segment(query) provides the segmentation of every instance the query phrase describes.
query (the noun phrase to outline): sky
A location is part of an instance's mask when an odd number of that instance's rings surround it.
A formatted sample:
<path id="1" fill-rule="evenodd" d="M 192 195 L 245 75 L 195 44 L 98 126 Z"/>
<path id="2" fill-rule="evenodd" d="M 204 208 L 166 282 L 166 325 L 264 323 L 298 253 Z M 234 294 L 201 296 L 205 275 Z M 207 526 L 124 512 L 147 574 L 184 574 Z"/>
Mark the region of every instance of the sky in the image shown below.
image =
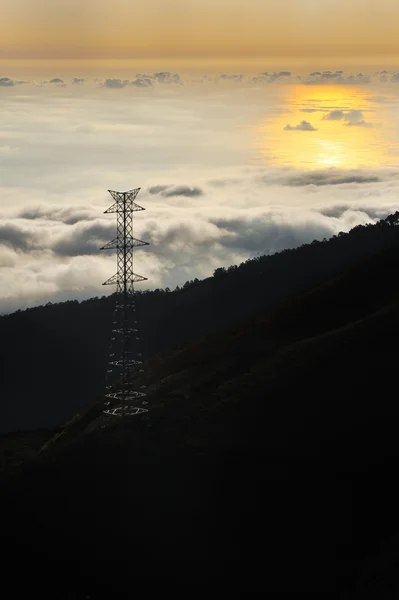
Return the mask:
<path id="1" fill-rule="evenodd" d="M 166 58 L 198 60 L 204 64 L 214 59 L 272 58 L 301 57 L 308 61 L 317 55 L 325 59 L 331 57 L 373 60 L 382 56 L 395 60 L 399 47 L 397 28 L 399 5 L 397 0 L 245 0 L 101 0 L 34 0 L 1 0 L 2 17 L 0 25 L 0 57 L 4 59 L 158 59 Z"/>
<path id="2" fill-rule="evenodd" d="M 91 0 L 49 1 L 2 0 L 0 41 L 0 314 L 43 303 L 100 296 L 113 290 L 100 284 L 116 272 L 115 256 L 98 250 L 115 236 L 116 224 L 112 215 L 103 214 L 113 201 L 107 190 L 123 191 L 141 187 L 137 202 L 147 209 L 135 215 L 135 236 L 151 243 L 135 254 L 135 270 L 149 279 L 140 289 L 182 285 L 186 280 L 211 276 L 216 268 L 332 236 L 360 224 L 372 223 L 399 209 L 399 63 L 394 32 L 399 5 L 389 0 L 335 0 L 261 0 L 241 2 L 218 0 L 155 1 L 105 0 L 95 4 Z"/>

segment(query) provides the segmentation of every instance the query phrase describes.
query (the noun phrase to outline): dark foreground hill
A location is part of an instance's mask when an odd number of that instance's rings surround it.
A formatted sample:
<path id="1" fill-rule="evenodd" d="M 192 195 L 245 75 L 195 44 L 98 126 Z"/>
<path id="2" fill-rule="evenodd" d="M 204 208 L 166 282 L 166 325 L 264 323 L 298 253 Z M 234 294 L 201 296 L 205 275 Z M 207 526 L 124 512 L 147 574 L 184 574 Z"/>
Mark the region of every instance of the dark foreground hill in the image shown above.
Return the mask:
<path id="1" fill-rule="evenodd" d="M 79 427 L 79 420 L 34 460 L 3 477 L 3 514 L 8 516 L 2 533 L 7 540 L 7 569 L 15 586 L 59 598 L 85 596 L 130 597 L 159 593 L 236 597 L 246 594 L 316 594 L 320 597 L 397 597 L 399 582 L 395 569 L 396 555 L 395 533 L 399 531 L 397 472 L 399 465 L 399 410 L 396 394 L 399 323 L 399 253 L 395 247 L 376 254 L 328 282 L 305 292 L 263 316 L 257 316 L 151 361 L 150 419 L 102 428 L 98 404 L 89 409 Z"/>
<path id="2" fill-rule="evenodd" d="M 379 251 L 399 246 L 399 212 L 374 225 L 358 226 L 348 233 L 269 256 L 258 257 L 228 269 L 217 269 L 213 277 L 204 280 L 187 282 L 182 288 L 173 291 L 159 290 L 139 294 L 137 302 L 145 345 L 144 352 L 148 359 L 161 356 L 175 348 L 228 327 L 237 327 L 250 318 L 267 314 L 282 303 L 301 293 L 336 277 Z M 74 301 L 33 308 L 0 318 L 0 431 L 5 432 L 62 425 L 91 402 L 103 390 L 112 317 L 113 298 L 95 298 L 81 303 Z M 322 315 L 321 319 L 330 319 L 329 324 L 334 315 Z M 358 302 L 353 310 L 361 310 Z"/>

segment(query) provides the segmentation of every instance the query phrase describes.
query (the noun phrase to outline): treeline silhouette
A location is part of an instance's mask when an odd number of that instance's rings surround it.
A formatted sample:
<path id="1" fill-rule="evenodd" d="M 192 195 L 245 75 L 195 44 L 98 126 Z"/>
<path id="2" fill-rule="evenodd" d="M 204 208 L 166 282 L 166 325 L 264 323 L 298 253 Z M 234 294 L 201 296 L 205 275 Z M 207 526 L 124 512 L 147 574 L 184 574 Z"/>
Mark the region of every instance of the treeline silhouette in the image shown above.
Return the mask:
<path id="1" fill-rule="evenodd" d="M 150 386 L 151 416 L 149 421 L 135 419 L 123 429 L 117 421 L 107 429 L 86 430 L 102 408 L 94 405 L 85 416 L 83 427 L 35 460 L 28 460 L 45 437 L 45 432 L 3 436 L 7 452 L 21 455 L 23 464 L 13 480 L 0 478 L 0 489 L 7 517 L 3 529 L 8 542 L 5 571 L 15 588 L 24 583 L 31 589 L 94 597 L 105 588 L 114 597 L 127 597 L 141 588 L 148 594 L 149 581 L 160 587 L 198 584 L 234 598 L 246 592 L 309 593 L 346 599 L 356 597 L 396 598 L 399 587 L 396 570 L 399 490 L 397 485 L 399 409 L 395 391 L 399 313 L 399 271 L 398 214 L 375 226 L 361 227 L 332 239 L 254 261 L 173 292 L 147 292 L 138 296 L 153 339 L 146 377 Z M 38 311 L 43 317 L 37 325 L 46 340 L 67 337 L 71 357 L 62 358 L 62 350 L 46 348 L 47 357 L 53 350 L 55 375 L 42 369 L 40 357 L 30 357 L 39 368 L 37 379 L 46 390 L 46 377 L 64 375 L 45 397 L 49 401 L 76 402 L 80 376 L 85 381 L 76 366 L 76 355 L 87 362 L 87 352 L 92 353 L 92 374 L 102 377 L 93 340 L 82 336 L 96 333 L 106 355 L 107 325 L 98 331 L 99 314 L 110 319 L 112 298 L 31 309 L 5 318 L 7 323 Z M 172 349 L 150 326 L 150 318 L 163 325 L 162 332 L 174 331 L 173 324 L 165 323 L 168 313 L 179 325 Z M 208 330 L 192 325 L 200 289 Z M 284 264 L 296 286 L 284 289 L 285 275 L 277 265 Z M 225 299 L 236 309 L 221 327 Z M 32 382 L 22 371 L 14 383 L 28 390 Z M 31 401 L 44 402 L 32 386 Z M 65 307 L 70 309 L 70 320 L 60 321 Z M 319 252 L 328 258 L 325 272 Z M 94 384 L 87 379 L 86 397 Z M 32 319 L 24 322 L 34 332 Z M 274 285 L 272 301 L 268 291 Z"/>
<path id="2" fill-rule="evenodd" d="M 341 233 L 328 240 L 318 241 L 275 254 L 249 259 L 240 265 L 216 269 L 213 276 L 201 281 L 195 279 L 172 291 L 167 288 L 137 293 L 137 308 L 140 320 L 146 359 L 153 359 L 169 353 L 173 348 L 181 348 L 201 337 L 227 327 L 235 327 L 257 315 L 266 314 L 288 300 L 343 273 L 349 268 L 384 249 L 399 246 L 399 212 L 373 225 L 357 226 L 348 233 Z M 104 385 L 114 297 L 108 296 L 79 302 L 75 300 L 31 308 L 0 317 L 0 424 L 2 431 L 51 427 L 65 422 L 102 392 Z"/>

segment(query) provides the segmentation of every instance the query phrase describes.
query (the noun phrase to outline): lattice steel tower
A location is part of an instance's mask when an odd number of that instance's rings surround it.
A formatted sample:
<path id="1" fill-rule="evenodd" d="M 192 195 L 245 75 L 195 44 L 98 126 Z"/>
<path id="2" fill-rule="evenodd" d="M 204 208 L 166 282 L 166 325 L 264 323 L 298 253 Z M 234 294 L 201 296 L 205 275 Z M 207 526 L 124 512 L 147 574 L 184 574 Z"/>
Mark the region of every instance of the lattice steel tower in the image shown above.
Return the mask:
<path id="1" fill-rule="evenodd" d="M 110 208 L 106 210 L 104 214 L 117 213 L 117 237 L 100 249 L 102 250 L 117 249 L 117 273 L 102 285 L 117 285 L 109 361 L 107 372 L 106 395 L 108 408 L 103 412 L 108 415 L 124 417 L 149 412 L 144 406 L 148 403 L 144 399 L 146 395 L 143 384 L 138 390 L 137 380 L 132 379 L 135 372 L 143 372 L 143 363 L 136 311 L 134 283 L 148 279 L 133 272 L 133 252 L 135 248 L 149 244 L 133 237 L 133 216 L 136 211 L 146 210 L 134 202 L 141 188 L 137 188 L 126 192 L 120 192 L 108 190 L 115 202 Z"/>

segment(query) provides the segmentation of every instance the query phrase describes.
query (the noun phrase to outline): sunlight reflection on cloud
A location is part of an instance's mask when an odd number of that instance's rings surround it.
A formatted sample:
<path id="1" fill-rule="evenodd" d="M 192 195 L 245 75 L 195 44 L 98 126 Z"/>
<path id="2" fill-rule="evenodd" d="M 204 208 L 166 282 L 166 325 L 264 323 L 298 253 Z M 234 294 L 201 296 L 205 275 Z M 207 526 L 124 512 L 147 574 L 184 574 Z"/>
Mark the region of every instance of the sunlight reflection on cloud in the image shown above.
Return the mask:
<path id="1" fill-rule="evenodd" d="M 96 249 L 111 237 L 114 223 L 103 214 L 109 203 L 107 189 L 127 189 L 141 185 L 140 199 L 147 210 L 137 220 L 135 234 L 153 244 L 137 256 L 138 270 L 148 274 L 150 287 L 180 286 L 187 279 L 211 275 L 216 267 L 239 262 L 262 252 L 273 252 L 345 231 L 356 225 L 371 222 L 399 209 L 399 197 L 397 92 L 342 86 L 246 86 L 238 76 L 215 85 L 212 76 L 197 87 L 180 86 L 173 72 L 163 72 L 148 91 L 129 84 L 105 89 L 98 82 L 80 81 L 59 89 L 59 81 L 21 93 L 21 86 L 6 86 L 1 89 L 3 111 L 7 116 L 0 128 L 1 205 L 0 210 L 0 312 L 43 301 L 104 294 L 101 283 L 114 270 L 114 258 L 101 255 Z M 289 122 L 293 128 L 304 121 L 304 111 L 313 112 L 309 121 L 316 131 L 282 131 Z M 361 126 L 362 121 L 380 124 L 379 128 Z M 337 119 L 322 118 L 339 110 Z"/>

